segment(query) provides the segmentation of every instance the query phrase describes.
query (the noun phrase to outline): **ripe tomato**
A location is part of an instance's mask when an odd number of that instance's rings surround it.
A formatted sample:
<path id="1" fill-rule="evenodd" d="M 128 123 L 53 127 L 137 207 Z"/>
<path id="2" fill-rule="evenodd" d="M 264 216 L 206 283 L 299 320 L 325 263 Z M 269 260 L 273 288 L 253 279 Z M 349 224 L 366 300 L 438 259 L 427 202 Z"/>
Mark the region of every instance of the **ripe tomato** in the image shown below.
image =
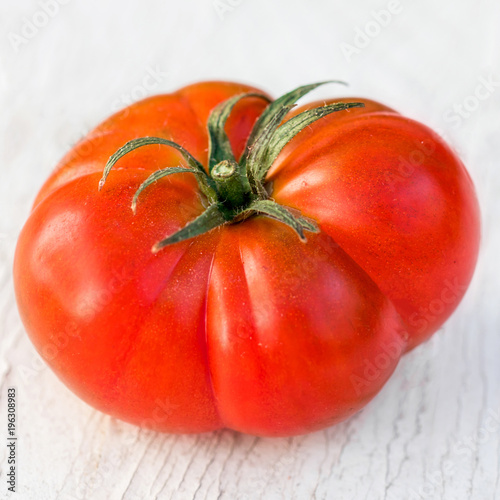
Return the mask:
<path id="1" fill-rule="evenodd" d="M 226 427 L 258 435 L 283 436 L 308 432 L 339 422 L 359 410 L 384 386 L 402 354 L 430 337 L 457 307 L 474 272 L 479 243 L 479 211 L 473 185 L 462 163 L 437 134 L 385 106 L 366 99 L 340 99 L 312 104 L 288 113 L 292 102 L 316 86 L 304 87 L 273 103 L 257 89 L 228 82 L 204 82 L 137 102 L 102 123 L 68 153 L 40 191 L 18 242 L 14 267 L 16 294 L 22 320 L 34 345 L 62 381 L 86 402 L 106 413 L 135 424 L 170 432 L 200 432 Z M 142 183 L 157 169 L 175 169 L 154 178 Z M 134 215 L 130 205 L 138 188 L 141 192 Z M 99 183 L 107 161 L 106 182 Z"/>

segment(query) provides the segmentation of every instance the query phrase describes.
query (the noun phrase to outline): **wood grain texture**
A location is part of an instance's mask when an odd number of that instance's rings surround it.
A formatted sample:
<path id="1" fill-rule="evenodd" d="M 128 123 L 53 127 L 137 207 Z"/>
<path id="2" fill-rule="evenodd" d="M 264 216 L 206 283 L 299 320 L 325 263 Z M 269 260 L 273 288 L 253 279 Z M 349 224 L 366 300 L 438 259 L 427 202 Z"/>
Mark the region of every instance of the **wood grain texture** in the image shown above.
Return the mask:
<path id="1" fill-rule="evenodd" d="M 344 500 L 454 499 L 500 500 L 500 179 L 498 134 L 500 105 L 500 4 L 492 0 L 473 2 L 358 2 L 352 8 L 324 0 L 288 2 L 284 0 L 149 2 L 146 9 L 140 2 L 26 1 L 0 5 L 0 438 L 0 498 L 48 500 L 93 499 L 327 499 Z M 67 390 L 41 361 L 28 340 L 16 310 L 11 271 L 16 240 L 38 189 L 60 157 L 86 132 L 113 111 L 145 95 L 169 91 L 192 81 L 217 78 L 249 82 L 277 95 L 305 83 L 332 78 L 345 79 L 352 84 L 348 91 L 334 87 L 317 91 L 315 97 L 365 94 L 441 131 L 464 160 L 476 184 L 483 217 L 482 249 L 476 275 L 463 303 L 441 331 L 428 342 L 406 355 L 379 396 L 356 416 L 338 426 L 309 435 L 286 439 L 262 439 L 227 431 L 192 436 L 160 435 L 119 422 L 88 407 Z M 13 385 L 18 391 L 18 493 L 9 495 L 6 488 L 6 393 Z M 362 45 L 359 31 L 371 33 Z M 346 43 L 358 50 L 346 56 Z"/>

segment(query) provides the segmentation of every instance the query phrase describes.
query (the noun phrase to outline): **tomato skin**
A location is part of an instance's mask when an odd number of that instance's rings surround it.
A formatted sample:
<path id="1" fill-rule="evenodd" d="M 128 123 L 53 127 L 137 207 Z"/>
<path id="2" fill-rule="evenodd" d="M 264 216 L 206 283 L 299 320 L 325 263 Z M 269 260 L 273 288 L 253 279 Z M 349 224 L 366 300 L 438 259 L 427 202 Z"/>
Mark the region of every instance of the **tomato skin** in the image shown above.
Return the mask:
<path id="1" fill-rule="evenodd" d="M 353 109 L 315 123 L 296 138 L 301 144 L 296 147 L 290 146 L 280 157 L 269 174 L 274 188 L 273 196 L 279 203 L 296 208 L 306 215 L 320 222 L 321 227 L 364 269 L 396 307 L 403 319 L 410 336 L 407 349 L 411 349 L 430 337 L 450 315 L 460 302 L 471 279 L 476 263 L 480 240 L 479 207 L 472 182 L 463 164 L 436 133 L 423 125 L 389 110 L 376 110 L 371 102 L 364 108 Z"/>
<path id="2" fill-rule="evenodd" d="M 277 221 L 261 216 L 221 227 L 153 254 L 152 245 L 184 226 L 205 210 L 192 174 L 178 174 L 161 179 L 142 194 L 135 216 L 130 209 L 131 198 L 144 179 L 156 169 L 183 164 L 182 157 L 173 149 L 156 145 L 137 149 L 121 159 L 100 193 L 97 188 L 106 160 L 129 139 L 154 135 L 179 142 L 206 166 L 208 140 L 205 126 L 210 111 L 219 103 L 238 93 L 259 90 L 230 82 L 207 82 L 189 86 L 172 94 L 147 98 L 116 114 L 95 129 L 65 157 L 38 194 L 30 216 L 19 237 L 14 266 L 14 278 L 20 314 L 33 344 L 63 382 L 89 404 L 124 421 L 166 432 L 203 432 L 225 427 L 257 435 L 282 436 L 305 433 L 339 422 L 356 412 L 377 394 L 394 370 L 403 352 L 416 346 L 435 332 L 457 306 L 473 274 L 479 244 L 479 211 L 473 185 L 462 163 L 433 131 L 374 101 L 363 100 L 367 107 L 333 113 L 306 128 L 286 146 L 268 174 L 273 199 L 317 221 L 322 231 L 301 242 L 290 228 Z M 253 125 L 266 103 L 253 97 L 237 104 L 226 127 L 236 158 L 240 155 Z"/>
<path id="3" fill-rule="evenodd" d="M 208 293 L 208 339 L 209 359 L 222 361 L 211 363 L 211 377 L 221 416 L 228 426 L 258 435 L 287 435 L 308 432 L 336 423 L 355 412 L 378 392 L 394 369 L 405 343 L 399 317 L 394 308 L 373 283 L 326 234 L 309 236 L 307 244 L 302 244 L 291 230 L 269 219 L 255 218 L 246 223 L 230 227 L 221 234 L 214 261 Z M 387 346 L 398 351 L 396 356 L 385 356 L 375 380 L 366 380 L 366 366 L 375 364 Z"/>

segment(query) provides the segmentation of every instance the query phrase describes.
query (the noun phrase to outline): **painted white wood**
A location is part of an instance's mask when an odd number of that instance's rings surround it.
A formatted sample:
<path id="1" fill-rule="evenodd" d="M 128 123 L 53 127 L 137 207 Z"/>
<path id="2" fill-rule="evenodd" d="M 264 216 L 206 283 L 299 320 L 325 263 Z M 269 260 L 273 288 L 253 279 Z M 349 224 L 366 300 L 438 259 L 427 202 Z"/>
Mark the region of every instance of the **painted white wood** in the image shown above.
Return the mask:
<path id="1" fill-rule="evenodd" d="M 381 499 L 500 499 L 500 265 L 500 119 L 500 3 L 490 0 L 473 2 L 385 0 L 355 2 L 235 0 L 151 2 L 57 0 L 22 1 L 0 3 L 0 369 L 1 498 L 49 500 L 90 499 Z M 353 419 L 325 431 L 288 439 L 261 439 L 228 431 L 196 436 L 159 435 L 127 425 L 93 410 L 68 391 L 44 365 L 26 337 L 15 306 L 11 269 L 16 239 L 39 187 L 64 152 L 82 135 L 116 109 L 147 94 L 169 91 L 192 81 L 217 78 L 238 80 L 260 85 L 276 96 L 303 83 L 332 78 L 346 79 L 352 85 L 346 90 L 333 86 L 316 92 L 316 96 L 362 95 L 375 98 L 441 131 L 460 153 L 477 186 L 483 217 L 483 240 L 479 264 L 471 288 L 456 313 L 433 339 L 406 356 L 379 396 Z M 8 496 L 6 489 L 6 393 L 12 385 L 18 390 L 18 494 Z M 464 106 L 464 116 L 459 118 L 457 106 Z"/>

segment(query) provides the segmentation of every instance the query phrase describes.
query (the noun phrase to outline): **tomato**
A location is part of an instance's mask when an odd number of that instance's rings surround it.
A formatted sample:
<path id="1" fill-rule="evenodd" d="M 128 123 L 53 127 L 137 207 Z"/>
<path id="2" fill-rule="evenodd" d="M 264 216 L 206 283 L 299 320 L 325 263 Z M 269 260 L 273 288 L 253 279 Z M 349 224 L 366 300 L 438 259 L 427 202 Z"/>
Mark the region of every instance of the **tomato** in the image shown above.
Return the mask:
<path id="1" fill-rule="evenodd" d="M 104 121 L 66 155 L 42 188 L 19 238 L 13 270 L 19 311 L 31 341 L 60 379 L 89 405 L 120 419 L 159 431 L 193 433 L 226 427 L 254 435 L 285 436 L 309 432 L 340 422 L 361 409 L 381 390 L 403 354 L 430 337 L 456 308 L 472 278 L 479 246 L 479 210 L 473 184 L 462 162 L 435 132 L 383 105 L 366 99 L 340 99 L 307 105 L 291 111 L 292 98 L 273 101 L 258 89 L 229 82 L 203 82 L 135 103 Z M 303 87 L 291 97 L 300 97 L 316 86 Z"/>

